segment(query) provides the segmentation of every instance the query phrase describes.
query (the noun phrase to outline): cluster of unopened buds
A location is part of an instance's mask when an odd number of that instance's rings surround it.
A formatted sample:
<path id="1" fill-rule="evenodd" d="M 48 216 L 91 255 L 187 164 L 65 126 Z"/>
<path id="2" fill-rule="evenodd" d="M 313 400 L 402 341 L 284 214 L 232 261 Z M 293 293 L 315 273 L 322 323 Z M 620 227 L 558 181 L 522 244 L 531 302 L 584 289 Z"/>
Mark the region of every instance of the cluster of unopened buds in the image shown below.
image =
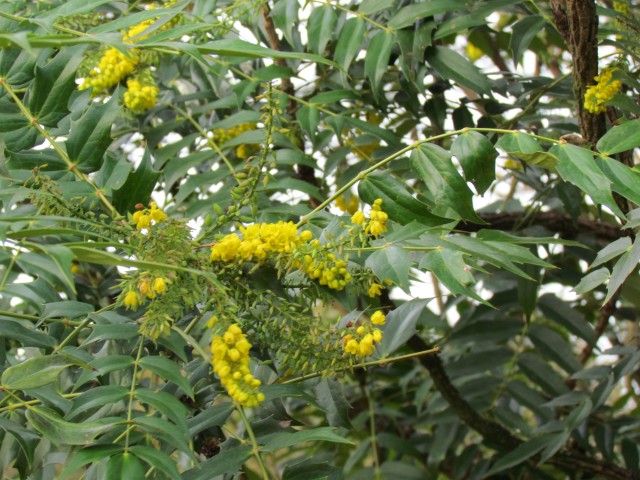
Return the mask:
<path id="1" fill-rule="evenodd" d="M 350 355 L 364 357 L 371 355 L 375 350 L 375 344 L 382 342 L 382 331 L 374 326 L 384 325 L 386 318 L 382 312 L 377 311 L 372 314 L 369 322 L 358 326 L 355 330 L 355 333 L 351 333 L 344 335 L 342 339 L 344 352 Z"/>
<path id="2" fill-rule="evenodd" d="M 251 346 L 238 324 L 231 324 L 223 335 L 214 336 L 211 345 L 213 369 L 220 379 L 221 383 L 231 398 L 241 406 L 252 407 L 259 405 L 265 399 L 264 394 L 259 391 L 261 381 L 252 375 L 249 368 L 250 362 L 249 353 Z"/>

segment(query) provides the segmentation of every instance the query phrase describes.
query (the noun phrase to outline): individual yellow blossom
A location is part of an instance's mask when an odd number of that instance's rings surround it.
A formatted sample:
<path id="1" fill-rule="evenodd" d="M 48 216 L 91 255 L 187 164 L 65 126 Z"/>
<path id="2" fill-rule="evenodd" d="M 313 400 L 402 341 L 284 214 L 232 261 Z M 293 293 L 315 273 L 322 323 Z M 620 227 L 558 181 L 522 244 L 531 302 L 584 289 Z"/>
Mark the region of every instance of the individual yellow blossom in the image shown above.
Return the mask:
<path id="1" fill-rule="evenodd" d="M 374 298 L 381 295 L 381 292 L 384 287 L 380 284 L 376 283 L 372 283 L 368 290 L 368 296 L 372 298 Z"/>
<path id="2" fill-rule="evenodd" d="M 208 320 L 207 325 L 208 328 L 211 328 L 218 323 L 219 319 L 216 315 L 214 315 Z"/>
<path id="3" fill-rule="evenodd" d="M 375 311 L 371 316 L 370 320 L 373 325 L 384 325 L 386 320 L 386 316 L 380 311 Z"/>
<path id="4" fill-rule="evenodd" d="M 347 204 L 345 196 L 338 197 L 335 201 L 336 205 L 339 209 L 352 215 L 355 214 L 358 209 L 359 201 L 358 197 L 352 194 Z"/>
<path id="5" fill-rule="evenodd" d="M 167 283 L 165 279 L 161 277 L 156 277 L 153 282 L 152 288 L 155 293 L 162 294 L 166 292 L 166 283 Z"/>
<path id="6" fill-rule="evenodd" d="M 363 225 L 366 219 L 364 213 L 361 211 L 356 211 L 353 215 L 351 219 L 351 223 L 358 225 Z"/>
<path id="7" fill-rule="evenodd" d="M 621 82 L 618 80 L 612 80 L 612 76 L 615 68 L 605 68 L 595 79 L 597 83 L 589 87 L 585 93 L 584 104 L 584 108 L 590 112 L 596 114 L 606 112 L 606 107 L 605 103 L 613 98 L 619 91 L 621 87 Z"/>
<path id="8" fill-rule="evenodd" d="M 365 324 L 357 327 L 355 331 L 355 335 L 351 334 L 347 334 L 342 337 L 343 349 L 346 354 L 363 357 L 371 355 L 375 350 L 375 344 L 382 342 L 383 335 L 382 331 L 376 328 L 372 329 L 370 325 Z"/>
<path id="9" fill-rule="evenodd" d="M 221 383 L 231 398 L 237 403 L 243 406 L 252 407 L 259 405 L 265 398 L 258 388 L 261 384 L 260 380 L 255 378 L 249 371 L 249 352 L 251 345 L 246 339 L 240 327 L 233 323 L 222 336 L 213 336 L 211 349 L 213 369 L 220 379 Z"/>
<path id="10" fill-rule="evenodd" d="M 137 292 L 131 290 L 126 293 L 126 294 L 123 302 L 126 308 L 136 310 L 140 303 L 140 298 Z"/>
<path id="11" fill-rule="evenodd" d="M 466 48 L 467 57 L 468 57 L 470 61 L 474 62 L 481 58 L 484 54 L 483 50 L 478 47 L 472 43 L 468 41 Z"/>
<path id="12" fill-rule="evenodd" d="M 150 280 L 146 279 L 142 279 L 138 284 L 138 288 L 140 292 L 141 295 L 146 296 L 149 298 L 155 298 L 156 295 L 154 289 L 152 288 L 152 284 Z"/>
<path id="13" fill-rule="evenodd" d="M 151 217 L 151 219 L 155 221 L 156 223 L 161 221 L 167 218 L 167 216 L 162 210 L 158 208 L 156 202 L 151 202 L 150 205 L 150 211 L 149 213 Z"/>
<path id="14" fill-rule="evenodd" d="M 142 84 L 138 79 L 129 79 L 127 82 L 127 90 L 124 95 L 124 101 L 127 108 L 134 112 L 141 112 L 153 108 L 156 104 L 159 91 L 157 86 L 154 84 Z"/>
<path id="15" fill-rule="evenodd" d="M 382 339 L 382 331 L 379 329 L 374 329 L 372 333 L 372 335 L 374 342 L 379 343 Z"/>

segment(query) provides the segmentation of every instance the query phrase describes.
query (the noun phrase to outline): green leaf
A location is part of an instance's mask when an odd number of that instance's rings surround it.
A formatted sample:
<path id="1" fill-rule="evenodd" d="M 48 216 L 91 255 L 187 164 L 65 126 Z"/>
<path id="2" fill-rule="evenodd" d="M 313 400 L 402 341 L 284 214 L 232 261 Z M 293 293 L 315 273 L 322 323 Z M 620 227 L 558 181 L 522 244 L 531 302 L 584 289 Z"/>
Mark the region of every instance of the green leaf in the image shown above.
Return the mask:
<path id="1" fill-rule="evenodd" d="M 86 303 L 74 301 L 64 301 L 58 302 L 45 303 L 42 315 L 43 318 L 66 318 L 73 319 L 83 317 L 94 311 L 93 306 Z"/>
<path id="2" fill-rule="evenodd" d="M 187 407 L 178 399 L 166 392 L 160 391 L 155 391 L 145 388 L 137 388 L 135 392 L 135 397 L 141 402 L 152 406 L 178 426 L 182 430 L 187 431 L 188 427 L 186 419 L 189 413 Z"/>
<path id="3" fill-rule="evenodd" d="M 563 179 L 575 185 L 588 195 L 598 204 L 607 206 L 619 217 L 624 218 L 624 214 L 620 210 L 612 196 L 611 189 L 611 184 L 609 180 L 598 167 L 591 151 L 566 143 L 565 144 L 555 145 L 549 151 L 558 157 L 559 161 L 557 170 Z"/>
<path id="4" fill-rule="evenodd" d="M 282 31 L 285 39 L 290 45 L 294 45 L 295 43 L 293 32 L 294 27 L 297 25 L 298 21 L 299 5 L 296 0 L 278 0 L 274 5 L 271 13 L 275 26 Z"/>
<path id="5" fill-rule="evenodd" d="M 242 466 L 252 455 L 252 448 L 249 446 L 239 446 L 223 450 L 218 454 L 202 463 L 195 468 L 187 471 L 182 476 L 183 480 L 210 480 L 215 477 L 225 474 L 234 474 L 239 471 Z"/>
<path id="6" fill-rule="evenodd" d="M 430 227 L 435 227 L 451 222 L 451 220 L 434 215 L 428 211 L 429 207 L 409 194 L 403 184 L 387 173 L 375 171 L 366 176 L 359 184 L 359 195 L 366 202 L 372 204 L 378 198 L 383 199 L 382 210 L 388 213 L 390 219 L 404 225 L 416 221 Z"/>
<path id="7" fill-rule="evenodd" d="M 612 184 L 611 189 L 616 192 L 635 203 L 640 205 L 640 173 L 635 169 L 630 168 L 623 163 L 607 157 L 598 157 L 596 160 L 597 164 Z"/>
<path id="8" fill-rule="evenodd" d="M 412 25 L 422 19 L 426 17 L 459 9 L 465 8 L 466 4 L 463 0 L 430 0 L 430 1 L 413 4 L 404 7 L 389 19 L 388 23 L 388 27 L 394 30 L 401 29 Z M 387 1 L 387 6 L 390 4 Z"/>
<path id="9" fill-rule="evenodd" d="M 188 419 L 188 432 L 190 437 L 193 437 L 203 431 L 215 426 L 222 426 L 234 410 L 233 404 L 229 402 L 230 403 L 222 403 L 209 407 L 202 412 Z"/>
<path id="10" fill-rule="evenodd" d="M 60 475 L 60 480 L 64 480 L 77 470 L 90 463 L 95 463 L 107 457 L 109 457 L 122 451 L 124 447 L 117 445 L 100 445 L 84 448 L 76 453 L 68 460 L 65 463 L 64 469 Z"/>
<path id="11" fill-rule="evenodd" d="M 381 92 L 381 80 L 388 67 L 392 49 L 395 41 L 395 35 L 385 31 L 378 31 L 371 40 L 368 46 L 364 64 L 364 73 L 371 83 L 372 88 L 374 95 L 379 96 Z"/>
<path id="12" fill-rule="evenodd" d="M 393 4 L 387 0 L 363 0 L 360 4 L 357 11 L 365 15 L 370 15 L 386 9 L 391 8 Z"/>
<path id="13" fill-rule="evenodd" d="M 454 295 L 462 295 L 476 300 L 486 305 L 490 305 L 473 290 L 467 286 L 475 283 L 472 275 L 468 270 L 461 252 L 448 249 L 436 249 L 424 255 L 420 261 L 419 267 L 433 273 L 442 284 Z"/>
<path id="14" fill-rule="evenodd" d="M 609 261 L 627 252 L 631 249 L 632 243 L 630 237 L 622 237 L 607 245 L 597 253 L 596 257 L 589 267 L 590 270 Z"/>
<path id="15" fill-rule="evenodd" d="M 512 52 L 514 61 L 516 65 L 521 63 L 523 53 L 527 50 L 528 46 L 537 34 L 542 31 L 546 23 L 545 19 L 539 15 L 528 15 L 512 25 L 512 34 L 510 40 L 510 48 Z"/>
<path id="16" fill-rule="evenodd" d="M 424 144 L 412 151 L 410 159 L 412 168 L 418 174 L 433 197 L 438 199 L 438 203 L 448 207 L 455 212 L 463 219 L 478 223 L 486 223 L 475 212 L 473 205 L 473 193 L 468 186 L 453 164 L 451 154 L 439 146 L 432 144 Z"/>
<path id="17" fill-rule="evenodd" d="M 468 60 L 453 50 L 442 46 L 435 46 L 427 49 L 425 53 L 425 59 L 434 70 L 444 79 L 453 81 L 480 94 L 491 94 L 491 85 L 486 77 Z"/>
<path id="18" fill-rule="evenodd" d="M 327 5 L 314 8 L 309 17 L 307 25 L 308 43 L 309 50 L 320 55 L 324 54 L 327 44 L 333 36 L 338 19 L 338 17 L 333 7 Z"/>
<path id="19" fill-rule="evenodd" d="M 596 145 L 597 149 L 601 152 L 603 156 L 610 156 L 616 153 L 623 152 L 634 148 L 640 146 L 640 119 L 635 119 L 614 127 L 605 133 L 599 140 Z"/>
<path id="20" fill-rule="evenodd" d="M 26 327 L 16 321 L 7 318 L 3 318 L 0 314 L 0 337 L 12 339 L 18 341 L 25 347 L 52 348 L 56 346 L 57 342 L 54 338 L 39 330 Z"/>
<path id="21" fill-rule="evenodd" d="M 303 442 L 312 441 L 324 441 L 336 443 L 353 444 L 349 440 L 335 433 L 331 427 L 316 427 L 294 432 L 282 432 L 271 435 L 260 450 L 267 452 L 272 452 L 299 444 Z"/>
<path id="22" fill-rule="evenodd" d="M 114 424 L 117 419 L 109 418 L 103 418 L 96 421 L 84 422 L 80 424 L 76 424 L 68 422 L 62 419 L 58 413 L 46 407 L 34 406 L 26 410 L 26 415 L 27 419 L 34 428 L 56 445 L 90 445 L 96 437 L 105 431 L 113 429 Z"/>
<path id="23" fill-rule="evenodd" d="M 296 111 L 296 117 L 299 124 L 302 129 L 309 137 L 312 143 L 315 143 L 316 135 L 317 130 L 320 118 L 319 111 L 316 107 L 304 105 Z"/>
<path id="24" fill-rule="evenodd" d="M 149 370 L 162 378 L 174 383 L 184 391 L 189 397 L 193 398 L 193 390 L 187 378 L 182 375 L 178 364 L 165 357 L 155 356 L 144 356 L 139 363 L 140 367 Z"/>
<path id="25" fill-rule="evenodd" d="M 92 388 L 73 399 L 73 406 L 66 416 L 66 420 L 71 420 L 80 414 L 92 409 L 98 407 L 119 402 L 128 397 L 130 389 L 116 385 L 105 385 Z"/>
<path id="26" fill-rule="evenodd" d="M 130 479 L 132 480 L 145 478 L 146 472 L 147 470 L 142 462 L 137 457 L 130 453 L 126 452 L 111 457 L 105 465 L 104 478 L 106 480 L 115 480 Z"/>
<path id="27" fill-rule="evenodd" d="M 567 393 L 568 389 L 562 377 L 547 363 L 538 356 L 531 353 L 524 352 L 518 360 L 518 365 L 525 375 L 542 388 L 548 395 L 556 396 Z"/>
<path id="28" fill-rule="evenodd" d="M 570 307 L 567 303 L 561 300 L 552 294 L 546 294 L 539 298 L 538 307 L 542 310 L 543 314 L 571 332 L 584 340 L 590 344 L 594 344 L 595 338 L 593 328 L 587 321 L 581 313 L 575 309 Z"/>
<path id="29" fill-rule="evenodd" d="M 101 104 L 92 103 L 80 118 L 71 122 L 70 132 L 66 144 L 68 156 L 77 164 L 82 172 L 89 173 L 96 171 L 100 168 L 104 154 L 111 143 L 111 128 L 120 110 L 117 90 L 108 102 Z"/>
<path id="30" fill-rule="evenodd" d="M 359 51 L 365 36 L 366 27 L 366 23 L 362 18 L 354 17 L 347 20 L 340 32 L 334 55 L 335 61 L 342 67 L 341 78 L 343 85 L 350 87 L 347 74 L 349 67 Z"/>
<path id="31" fill-rule="evenodd" d="M 539 352 L 549 359 L 556 363 L 568 373 L 572 374 L 582 369 L 582 366 L 573 353 L 572 345 L 568 341 L 555 331 L 543 325 L 535 324 L 530 326 L 529 337 Z"/>
<path id="32" fill-rule="evenodd" d="M 518 465 L 526 461 L 535 455 L 548 445 L 551 438 L 556 436 L 549 434 L 534 438 L 523 443 L 507 454 L 501 457 L 484 475 L 486 476 L 490 476 Z"/>
<path id="33" fill-rule="evenodd" d="M 147 463 L 150 467 L 154 467 L 158 471 L 160 471 L 174 480 L 183 480 L 178 471 L 176 466 L 176 462 L 173 460 L 166 454 L 151 447 L 137 445 L 129 446 L 129 451 Z"/>
<path id="34" fill-rule="evenodd" d="M 29 110 L 38 120 L 40 124 L 46 127 L 55 127 L 61 119 L 69 113 L 67 105 L 70 96 L 76 88 L 75 77 L 76 71 L 83 59 L 84 46 L 64 48 L 51 60 L 44 66 L 36 66 L 34 82 L 30 89 Z"/>
<path id="35" fill-rule="evenodd" d="M 386 317 L 386 322 L 383 328 L 383 336 L 379 351 L 381 356 L 388 356 L 404 345 L 416 332 L 416 327 L 418 319 L 425 309 L 430 300 L 414 299 L 404 303 L 389 313 Z"/>
<path id="36" fill-rule="evenodd" d="M 581 280 L 573 289 L 577 294 L 581 295 L 592 290 L 602 284 L 606 282 L 610 277 L 610 272 L 606 267 L 602 267 L 602 268 L 595 270 L 584 276 Z"/>
<path id="37" fill-rule="evenodd" d="M 0 429 L 10 434 L 15 439 L 30 465 L 33 463 L 34 450 L 41 440 L 41 437 L 36 432 L 32 431 L 17 423 L 6 418 L 0 417 Z"/>
<path id="38" fill-rule="evenodd" d="M 133 419 L 139 429 L 155 437 L 159 437 L 172 447 L 186 453 L 195 462 L 196 458 L 188 444 L 188 439 L 186 429 L 182 430 L 173 423 L 161 418 L 150 416 L 139 416 Z"/>
<path id="39" fill-rule="evenodd" d="M 119 188 L 113 190 L 113 206 L 122 214 L 126 214 L 126 212 L 133 212 L 134 208 L 137 203 L 148 205 L 154 188 L 161 173 L 152 169 L 150 150 L 145 149 L 142 161 L 136 170 L 130 174 L 124 184 Z"/>
<path id="40" fill-rule="evenodd" d="M 408 292 L 409 288 L 409 270 L 411 266 L 411 262 L 408 252 L 401 247 L 393 245 L 372 253 L 367 259 L 365 263 L 366 267 L 371 269 L 376 276 L 382 280 L 391 280 L 396 285 Z"/>
<path id="41" fill-rule="evenodd" d="M 69 358 L 59 355 L 47 355 L 49 356 L 36 357 L 26 360 L 5 370 L 0 378 L 0 382 L 4 388 L 11 390 L 26 390 L 38 388 L 55 382 L 62 371 L 74 363 Z"/>
<path id="42" fill-rule="evenodd" d="M 515 133 L 511 133 L 501 136 L 496 144 L 496 147 L 501 149 L 512 156 L 519 158 L 520 153 L 530 154 L 538 152 L 542 152 L 542 146 L 532 137 L 524 133 L 517 132 Z"/>
<path id="43" fill-rule="evenodd" d="M 478 193 L 482 196 L 491 185 L 495 179 L 495 160 L 498 155 L 498 153 L 488 139 L 479 132 L 469 131 L 456 137 L 451 146 L 451 151 L 461 164 L 466 180 L 472 182 L 475 186 Z"/>
<path id="44" fill-rule="evenodd" d="M 611 276 L 607 288 L 607 295 L 603 301 L 603 305 L 607 303 L 622 285 L 630 274 L 637 269 L 640 258 L 640 241 L 635 240 L 631 249 L 624 253 L 616 263 L 611 272 Z"/>

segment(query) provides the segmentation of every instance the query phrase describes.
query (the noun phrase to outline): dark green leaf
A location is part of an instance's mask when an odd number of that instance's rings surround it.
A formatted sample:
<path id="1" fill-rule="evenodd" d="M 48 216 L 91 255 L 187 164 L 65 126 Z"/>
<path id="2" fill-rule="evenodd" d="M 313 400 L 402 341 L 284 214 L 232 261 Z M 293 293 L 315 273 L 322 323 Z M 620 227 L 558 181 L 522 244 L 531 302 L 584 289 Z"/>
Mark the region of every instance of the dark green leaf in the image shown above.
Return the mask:
<path id="1" fill-rule="evenodd" d="M 438 205 L 442 204 L 455 212 L 463 219 L 478 223 L 486 223 L 475 212 L 472 199 L 473 194 L 460 174 L 453 164 L 451 154 L 437 145 L 431 144 L 424 144 L 411 152 L 411 166 L 418 174 L 433 197 L 438 199 Z"/>
<path id="2" fill-rule="evenodd" d="M 498 153 L 488 139 L 479 132 L 469 131 L 456 137 L 451 146 L 451 151 L 459 161 L 462 167 L 466 180 L 472 182 L 475 186 L 479 194 L 482 196 L 491 185 L 495 179 L 495 160 L 498 155 Z"/>
<path id="3" fill-rule="evenodd" d="M 404 7 L 389 19 L 388 24 L 389 28 L 396 30 L 407 27 L 426 17 L 441 13 L 448 12 L 466 7 L 464 0 L 431 0 L 431 1 L 412 4 Z"/>
<path id="4" fill-rule="evenodd" d="M 581 280 L 573 289 L 576 293 L 581 295 L 592 290 L 602 284 L 606 282 L 610 277 L 610 272 L 606 267 L 602 267 L 587 274 Z"/>
<path id="5" fill-rule="evenodd" d="M 249 446 L 239 446 L 226 450 L 222 450 L 219 454 L 208 460 L 202 463 L 197 467 L 188 471 L 183 474 L 183 480 L 209 480 L 216 476 L 228 473 L 232 474 L 237 472 L 242 466 L 252 455 L 252 448 Z"/>
<path id="6" fill-rule="evenodd" d="M 72 121 L 69 135 L 66 144 L 68 154 L 71 160 L 75 162 L 83 172 L 90 173 L 99 169 L 102 163 L 103 156 L 111 142 L 111 128 L 120 110 L 118 103 L 118 95 L 116 91 L 109 101 L 103 104 L 91 104 L 79 119 Z"/>
<path id="7" fill-rule="evenodd" d="M 386 322 L 383 328 L 383 337 L 379 352 L 383 356 L 387 356 L 391 354 L 406 343 L 409 338 L 415 334 L 417 322 L 420 316 L 426 308 L 429 300 L 415 299 L 404 303 L 392 311 L 387 315 Z"/>
<path id="8" fill-rule="evenodd" d="M 518 361 L 518 365 L 522 370 L 533 382 L 537 384 L 547 393 L 554 396 L 566 393 L 568 389 L 561 376 L 557 373 L 544 361 L 539 356 L 526 352 L 519 357 Z"/>
<path id="9" fill-rule="evenodd" d="M 135 397 L 141 402 L 152 406 L 178 426 L 182 430 L 186 432 L 188 427 L 186 420 L 188 414 L 188 410 L 182 402 L 168 393 L 161 391 L 155 391 L 145 388 L 137 388 L 135 392 Z"/>
<path id="10" fill-rule="evenodd" d="M 93 388 L 83 393 L 79 396 L 73 399 L 73 407 L 67 415 L 65 419 L 71 420 L 80 414 L 88 410 L 108 404 L 118 403 L 128 397 L 130 389 L 116 385 L 106 385 Z"/>
<path id="11" fill-rule="evenodd" d="M 187 378 L 182 375 L 178 364 L 165 357 L 155 356 L 144 356 L 139 363 L 140 367 L 151 371 L 162 378 L 174 383 L 184 391 L 188 395 L 193 398 L 193 390 Z"/>
<path id="12" fill-rule="evenodd" d="M 518 446 L 514 450 L 503 456 L 484 474 L 489 476 L 521 464 L 529 459 L 546 447 L 553 435 L 546 434 L 530 440 Z"/>
<path id="13" fill-rule="evenodd" d="M 39 330 L 28 328 L 17 322 L 10 319 L 2 318 L 0 321 L 0 337 L 16 340 L 26 347 L 29 346 L 43 348 L 51 348 L 56 346 L 57 342 L 54 338 Z"/>
<path id="14" fill-rule="evenodd" d="M 135 171 L 131 173 L 123 185 L 119 188 L 113 190 L 113 206 L 122 214 L 129 212 L 133 212 L 136 204 L 140 203 L 144 205 L 148 205 L 152 193 L 157 181 L 160 176 L 160 172 L 153 170 L 150 152 L 147 148 L 144 153 L 142 161 Z"/>
<path id="15" fill-rule="evenodd" d="M 469 61 L 453 50 L 442 46 L 429 47 L 425 53 L 425 59 L 434 70 L 445 80 L 451 80 L 480 94 L 489 94 L 491 91 L 491 86 L 487 78 Z"/>
<path id="16" fill-rule="evenodd" d="M 161 452 L 151 447 L 139 445 L 130 446 L 129 451 L 147 463 L 151 467 L 153 467 L 157 470 L 168 476 L 174 480 L 183 480 L 178 471 L 176 466 L 176 462 L 163 452 Z"/>
<path id="17" fill-rule="evenodd" d="M 606 157 L 598 157 L 596 161 L 598 165 L 607 177 L 612 183 L 611 189 L 635 203 L 640 205 L 640 172 L 635 169 L 630 168 L 619 161 Z"/>
<path id="18" fill-rule="evenodd" d="M 309 50 L 323 56 L 327 44 L 331 39 L 334 33 L 338 17 L 332 6 L 327 5 L 314 8 L 309 17 L 307 29 Z"/>
<path id="19" fill-rule="evenodd" d="M 528 46 L 536 35 L 543 30 L 543 28 L 546 23 L 545 19 L 539 15 L 529 15 L 512 25 L 512 33 L 510 41 L 510 48 L 512 52 L 514 61 L 517 64 L 521 63 L 523 53 L 527 50 Z"/>
<path id="20" fill-rule="evenodd" d="M 351 444 L 352 442 L 345 438 L 335 433 L 333 428 L 328 427 L 316 427 L 294 432 L 283 432 L 272 435 L 265 443 L 261 450 L 267 452 L 272 452 L 308 441 L 325 441 L 329 442 Z"/>
<path id="21" fill-rule="evenodd" d="M 108 418 L 103 418 L 99 420 L 76 424 L 68 422 L 62 419 L 57 412 L 48 408 L 35 406 L 26 411 L 26 416 L 31 425 L 49 440 L 56 445 L 88 445 L 92 443 L 95 437 L 108 430 L 112 429 L 116 419 Z"/>
<path id="22" fill-rule="evenodd" d="M 60 480 L 64 480 L 77 470 L 90 463 L 95 463 L 105 458 L 118 453 L 122 451 L 123 447 L 118 445 L 99 445 L 85 448 L 74 454 L 66 463 L 63 471 L 60 476 Z"/>
<path id="23" fill-rule="evenodd" d="M 372 89 L 376 96 L 380 95 L 381 90 L 381 81 L 384 73 L 387 71 L 391 53 L 395 39 L 395 35 L 385 31 L 378 31 L 371 40 L 366 53 L 364 68 L 365 75 L 371 83 Z"/>
<path id="24" fill-rule="evenodd" d="M 599 140 L 596 145 L 597 149 L 601 152 L 603 156 L 610 156 L 616 153 L 623 152 L 634 148 L 640 146 L 640 119 L 636 119 L 624 123 L 611 129 L 603 136 Z"/>
<path id="25" fill-rule="evenodd" d="M 564 180 L 574 184 L 592 198 L 597 203 L 608 207 L 619 216 L 624 218 L 624 214 L 620 210 L 612 196 L 611 189 L 611 184 L 609 180 L 598 167 L 593 157 L 592 152 L 568 143 L 556 145 L 551 148 L 550 152 L 558 157 L 559 161 L 557 168 L 558 172 Z"/>
<path id="26" fill-rule="evenodd" d="M 11 390 L 26 390 L 38 388 L 55 382 L 62 371 L 74 363 L 64 356 L 58 355 L 45 356 L 32 358 L 6 369 L 1 375 L 0 382 L 4 388 Z"/>
<path id="27" fill-rule="evenodd" d="M 137 457 L 130 453 L 125 453 L 127 452 L 112 456 L 105 465 L 104 480 L 118 480 L 129 479 L 134 480 L 138 479 L 142 480 L 145 476 L 147 470 L 142 462 Z"/>
<path id="28" fill-rule="evenodd" d="M 340 33 L 336 47 L 334 58 L 337 63 L 343 68 L 344 72 L 341 72 L 342 83 L 346 86 L 349 85 L 346 72 L 347 72 L 353 60 L 359 51 L 363 41 L 366 29 L 366 22 L 358 17 L 354 17 L 347 20 Z"/>
<path id="29" fill-rule="evenodd" d="M 408 292 L 409 286 L 409 271 L 411 264 L 408 253 L 401 247 L 392 245 L 372 253 L 367 259 L 365 263 L 366 267 L 371 269 L 376 276 L 383 280 L 390 280 L 396 285 Z"/>
<path id="30" fill-rule="evenodd" d="M 624 253 L 616 263 L 611 272 L 610 280 L 607 286 L 607 295 L 602 304 L 606 304 L 622 285 L 629 275 L 637 269 L 640 258 L 640 241 L 636 240 L 630 250 Z"/>
<path id="31" fill-rule="evenodd" d="M 364 180 L 359 184 L 359 193 L 361 198 L 368 203 L 372 204 L 378 198 L 383 200 L 382 207 L 383 211 L 387 212 L 390 219 L 403 225 L 415 221 L 431 227 L 439 226 L 451 222 L 451 220 L 434 215 L 428 211 L 430 207 L 416 199 L 408 193 L 403 184 L 387 173 L 374 171 L 366 176 Z"/>

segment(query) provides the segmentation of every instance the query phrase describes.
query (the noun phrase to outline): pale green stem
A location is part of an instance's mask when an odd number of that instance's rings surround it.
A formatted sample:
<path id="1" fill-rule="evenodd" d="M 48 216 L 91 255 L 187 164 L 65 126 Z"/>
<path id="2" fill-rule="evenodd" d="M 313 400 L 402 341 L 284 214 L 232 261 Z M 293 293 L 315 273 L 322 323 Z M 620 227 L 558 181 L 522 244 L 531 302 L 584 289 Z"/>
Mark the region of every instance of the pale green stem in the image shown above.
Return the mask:
<path id="1" fill-rule="evenodd" d="M 441 350 L 440 347 L 435 347 L 431 349 L 395 357 L 381 359 L 348 366 L 333 370 L 329 370 L 327 369 L 305 375 L 281 382 L 283 384 L 291 384 L 322 376 L 330 371 L 335 374 L 352 370 L 356 368 L 364 368 L 372 366 L 384 365 L 422 356 L 429 355 L 435 355 L 439 354 Z"/>
<path id="2" fill-rule="evenodd" d="M 77 166 L 44 127 L 38 123 L 38 119 L 34 117 L 14 91 L 5 78 L 0 77 L 0 84 L 7 92 L 16 104 L 25 118 L 27 119 L 30 125 L 36 128 L 39 132 L 50 144 L 67 166 L 68 170 L 72 172 L 78 179 L 87 183 L 94 188 L 96 195 L 100 200 L 105 208 L 109 211 L 112 216 L 116 218 L 120 216 L 116 209 L 106 197 L 103 191 L 96 186 L 84 173 L 79 170 Z"/>
<path id="3" fill-rule="evenodd" d="M 140 339 L 140 344 L 134 364 L 134 367 L 132 377 L 131 386 L 129 394 L 129 400 L 127 412 L 127 421 L 130 425 L 132 419 L 133 403 L 136 385 L 136 379 L 141 358 L 142 354 L 145 337 L 143 335 Z M 129 435 L 132 428 L 128 427 L 125 433 L 125 453 L 128 452 L 129 444 Z"/>
<path id="4" fill-rule="evenodd" d="M 237 406 L 237 409 L 241 417 L 250 440 L 254 455 L 260 468 L 263 480 L 269 480 L 270 478 L 260 453 L 260 449 L 256 438 L 249 421 L 244 412 L 242 406 Z"/>

